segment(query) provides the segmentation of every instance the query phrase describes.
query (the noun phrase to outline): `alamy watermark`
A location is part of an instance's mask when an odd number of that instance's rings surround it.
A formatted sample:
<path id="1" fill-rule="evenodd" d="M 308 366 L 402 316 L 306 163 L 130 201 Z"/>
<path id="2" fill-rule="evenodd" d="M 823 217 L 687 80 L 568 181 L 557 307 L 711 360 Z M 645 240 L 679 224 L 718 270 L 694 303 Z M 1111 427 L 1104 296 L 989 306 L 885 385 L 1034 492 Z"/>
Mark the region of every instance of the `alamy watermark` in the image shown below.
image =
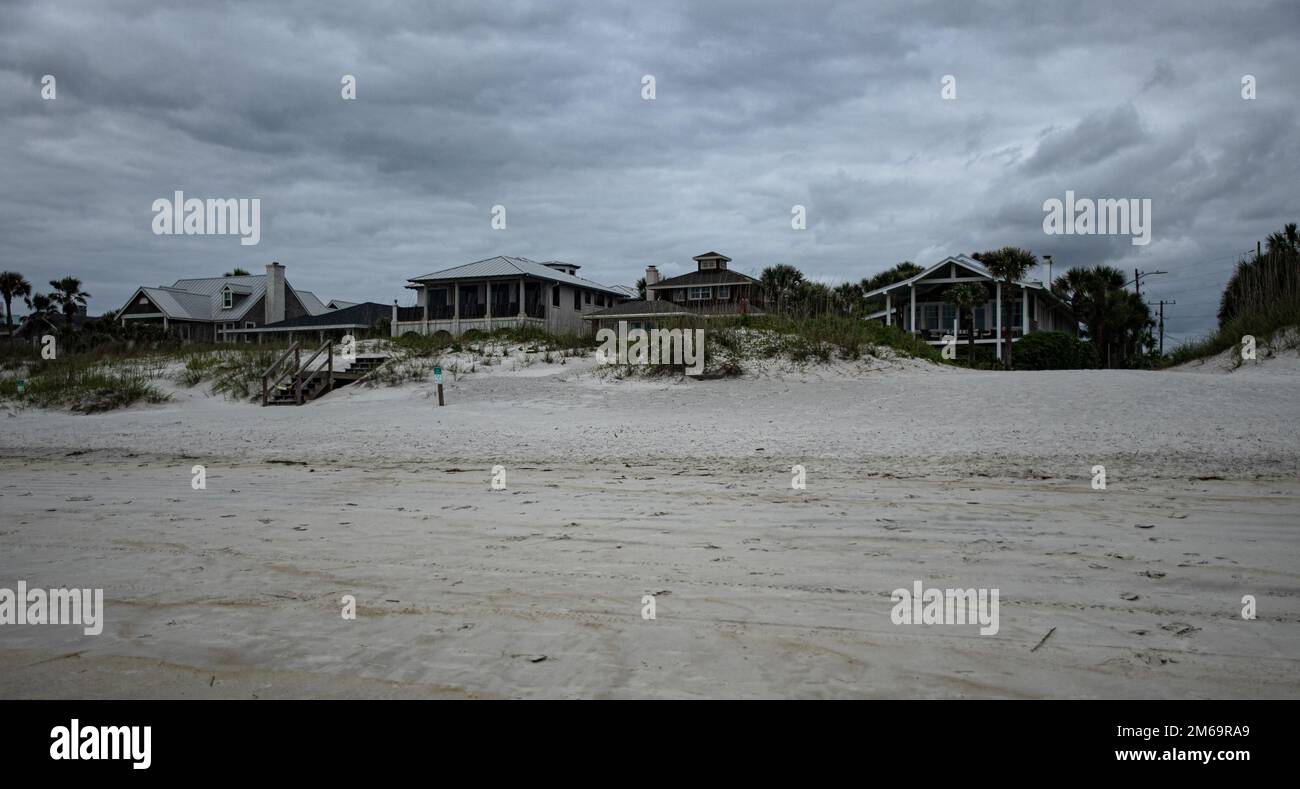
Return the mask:
<path id="1" fill-rule="evenodd" d="M 35 588 L 29 589 L 25 581 L 18 581 L 16 590 L 0 587 L 0 625 L 70 624 L 83 626 L 85 635 L 99 635 L 103 628 L 103 590 L 54 588 L 47 590 Z"/>
<path id="2" fill-rule="evenodd" d="M 617 332 L 609 328 L 602 328 L 597 332 L 596 339 L 601 344 L 596 353 L 597 361 L 602 364 L 671 365 L 685 366 L 687 374 L 698 375 L 704 371 L 704 329 L 654 329 L 628 328 L 628 321 L 619 321 Z"/>
<path id="3" fill-rule="evenodd" d="M 995 635 L 999 629 L 999 589 L 952 589 L 924 588 L 921 580 L 915 580 L 911 591 L 905 588 L 895 589 L 891 594 L 891 601 L 895 603 L 890 620 L 897 625 L 923 624 L 928 625 L 952 625 L 979 624 L 981 635 Z"/>
<path id="4" fill-rule="evenodd" d="M 57 726 L 51 729 L 50 736 L 52 741 L 49 751 L 51 760 L 124 760 L 133 762 L 132 769 L 148 769 L 151 764 L 151 726 L 107 726 L 81 725 L 79 719 L 72 718 L 69 726 Z"/>
<path id="5" fill-rule="evenodd" d="M 1109 199 L 1076 198 L 1074 192 L 1067 190 L 1064 201 L 1052 197 L 1044 201 L 1043 209 L 1046 213 L 1042 226 L 1046 235 L 1132 235 L 1131 244 L 1141 246 L 1149 245 L 1151 238 L 1151 198 Z"/>
<path id="6" fill-rule="evenodd" d="M 175 191 L 173 199 L 159 198 L 152 203 L 152 210 L 156 213 L 152 222 L 152 231 L 156 235 L 240 235 L 240 244 L 246 246 L 259 244 L 260 238 L 260 198 L 203 199 L 195 198 L 185 198 L 182 191 Z"/>

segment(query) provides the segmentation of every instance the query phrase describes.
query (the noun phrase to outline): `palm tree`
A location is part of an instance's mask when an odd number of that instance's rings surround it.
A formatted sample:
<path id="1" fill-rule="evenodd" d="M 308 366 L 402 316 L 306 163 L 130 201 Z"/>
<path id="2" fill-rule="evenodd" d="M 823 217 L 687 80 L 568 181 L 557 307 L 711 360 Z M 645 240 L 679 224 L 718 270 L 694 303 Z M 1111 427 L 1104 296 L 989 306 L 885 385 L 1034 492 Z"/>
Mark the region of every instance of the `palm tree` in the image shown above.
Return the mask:
<path id="1" fill-rule="evenodd" d="M 775 310 L 779 312 L 784 302 L 796 294 L 799 286 L 804 280 L 803 274 L 796 267 L 786 264 L 779 264 L 765 268 L 760 274 L 760 285 L 766 303 L 775 305 Z"/>
<path id="2" fill-rule="evenodd" d="M 975 343 L 975 309 L 987 303 L 988 295 L 985 286 L 965 283 L 960 283 L 949 288 L 943 293 L 944 302 L 954 306 L 959 316 L 964 312 L 968 313 L 970 318 L 970 328 L 968 344 L 968 366 L 973 368 Z"/>
<path id="3" fill-rule="evenodd" d="M 924 269 L 920 266 L 910 261 L 902 261 L 893 267 L 861 281 L 860 286 L 864 293 L 904 280 L 921 273 Z M 893 303 L 893 311 L 897 314 L 892 321 L 898 326 L 904 325 L 903 312 L 906 306 L 902 299 L 895 299 Z M 868 301 L 866 308 L 868 312 L 874 312 L 884 307 L 884 299 L 880 297 L 875 297 Z"/>
<path id="4" fill-rule="evenodd" d="M 51 300 L 60 307 L 67 319 L 67 325 L 70 330 L 73 326 L 73 319 L 79 310 L 85 307 L 91 295 L 81 290 L 81 282 L 78 278 L 71 276 L 66 276 L 58 280 L 51 280 L 49 284 L 55 290 L 50 296 Z"/>
<path id="5" fill-rule="evenodd" d="M 851 316 L 860 310 L 863 291 L 861 285 L 854 283 L 842 283 L 834 288 L 833 294 L 837 306 L 844 315 Z"/>
<path id="6" fill-rule="evenodd" d="M 1104 266 L 1071 269 L 1051 284 L 1053 292 L 1070 306 L 1073 313 L 1085 327 L 1085 333 L 1097 349 L 1100 362 L 1107 368 L 1112 366 L 1111 352 L 1117 338 L 1122 337 L 1142 310 L 1137 310 L 1130 297 L 1135 296 L 1124 289 L 1125 274 L 1114 267 Z"/>
<path id="7" fill-rule="evenodd" d="M 971 257 L 982 263 L 993 275 L 996 281 L 1006 283 L 1009 295 L 1013 286 L 1024 278 L 1028 271 L 1036 265 L 1037 259 L 1031 252 L 1017 247 L 1008 246 L 997 250 L 976 254 Z M 1013 342 L 1008 338 L 1004 363 L 1008 370 L 1012 365 L 1012 350 Z M 998 326 L 998 332 L 1002 332 L 1002 327 Z"/>
<path id="8" fill-rule="evenodd" d="M 237 267 L 230 271 L 224 273 L 223 277 L 245 276 L 249 276 L 251 274 L 248 271 L 238 267 Z"/>
<path id="9" fill-rule="evenodd" d="M 640 277 L 636 283 L 636 287 L 638 294 L 638 298 L 645 301 L 647 292 L 646 287 L 647 283 L 645 277 Z"/>
<path id="10" fill-rule="evenodd" d="M 9 271 L 0 272 L 0 294 L 3 298 L 6 315 L 6 327 L 11 336 L 13 327 L 11 303 L 15 297 L 28 297 L 32 293 L 30 284 L 20 273 Z"/>
<path id="11" fill-rule="evenodd" d="M 39 321 L 45 324 L 47 328 L 54 328 L 51 319 L 58 314 L 58 309 L 51 297 L 46 294 L 35 293 L 29 297 L 25 298 L 26 303 L 30 311 L 28 318 L 29 325 L 34 321 Z"/>

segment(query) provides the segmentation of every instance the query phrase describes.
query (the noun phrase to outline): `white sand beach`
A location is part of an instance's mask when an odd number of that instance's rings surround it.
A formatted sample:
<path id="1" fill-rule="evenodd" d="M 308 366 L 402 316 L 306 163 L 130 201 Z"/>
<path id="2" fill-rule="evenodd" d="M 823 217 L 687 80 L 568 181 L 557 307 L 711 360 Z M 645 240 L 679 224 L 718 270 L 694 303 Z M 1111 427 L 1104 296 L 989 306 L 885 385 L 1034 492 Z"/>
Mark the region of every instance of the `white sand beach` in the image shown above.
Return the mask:
<path id="1" fill-rule="evenodd" d="M 22 697 L 1150 697 L 1191 698 L 1300 697 L 1300 368 L 1283 358 L 1229 373 L 1106 371 L 988 373 L 878 360 L 717 381 L 605 378 L 588 359 L 562 365 L 498 366 L 447 383 L 447 407 L 438 408 L 430 385 L 341 390 L 305 407 L 263 408 L 177 388 L 171 403 L 90 416 L 12 407 L 0 422 L 0 586 L 103 587 L 106 610 L 103 634 L 88 637 L 76 626 L 0 626 L 0 698 Z M 890 592 L 919 580 L 927 586 L 1000 589 L 1000 630 L 985 637 L 969 625 L 894 625 Z M 207 489 L 191 489 L 191 467 L 205 465 Z M 806 467 L 807 490 L 790 488 L 794 464 Z M 343 595 L 356 596 L 356 620 L 340 616 Z M 491 469 L 505 467 L 506 490 L 491 490 Z M 1241 617 L 1244 595 L 1257 598 L 1257 619 Z M 643 619 L 643 595 L 655 595 L 656 619 Z M 1106 490 L 1091 486 L 1095 465 L 1106 466 Z"/>

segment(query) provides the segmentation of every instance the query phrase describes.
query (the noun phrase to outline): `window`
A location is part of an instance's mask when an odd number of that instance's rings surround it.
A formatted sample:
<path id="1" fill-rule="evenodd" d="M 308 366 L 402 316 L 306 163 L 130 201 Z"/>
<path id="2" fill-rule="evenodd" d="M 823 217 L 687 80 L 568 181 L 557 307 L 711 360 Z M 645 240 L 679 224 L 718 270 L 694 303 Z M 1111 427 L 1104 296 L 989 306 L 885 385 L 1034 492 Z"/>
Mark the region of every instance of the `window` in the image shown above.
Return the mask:
<path id="1" fill-rule="evenodd" d="M 573 292 L 574 298 L 573 302 L 574 310 L 581 311 L 581 293 L 576 287 Z"/>
<path id="2" fill-rule="evenodd" d="M 673 289 L 673 300 L 677 302 L 685 301 L 686 297 L 686 289 Z"/>
<path id="3" fill-rule="evenodd" d="M 552 306 L 558 308 L 560 305 L 560 288 L 557 284 L 552 287 Z"/>
<path id="4" fill-rule="evenodd" d="M 698 300 L 707 300 L 712 298 L 712 287 L 694 287 L 689 289 L 689 294 L 688 298 L 693 301 Z"/>
<path id="5" fill-rule="evenodd" d="M 222 295 L 223 299 L 223 309 L 231 309 L 233 305 L 233 293 L 229 290 L 224 290 Z"/>
<path id="6" fill-rule="evenodd" d="M 955 318 L 955 309 L 954 305 L 948 304 L 943 304 L 943 321 L 942 328 L 951 328 L 952 325 Z"/>
<path id="7" fill-rule="evenodd" d="M 589 291 L 584 292 L 585 300 L 585 304 L 591 304 L 592 301 L 591 292 Z"/>
<path id="8" fill-rule="evenodd" d="M 715 269 L 717 266 L 717 260 L 706 260 L 700 262 L 700 270 L 704 270 Z"/>
<path id="9" fill-rule="evenodd" d="M 924 305 L 923 326 L 929 329 L 934 329 L 939 328 L 939 305 L 933 304 Z"/>
<path id="10" fill-rule="evenodd" d="M 137 303 L 140 305 L 146 305 L 149 303 L 147 297 L 141 296 Z"/>
<path id="11" fill-rule="evenodd" d="M 251 321 L 247 321 L 245 324 L 245 328 L 250 329 L 252 328 L 256 328 L 256 323 Z"/>
<path id="12" fill-rule="evenodd" d="M 718 298 L 721 300 L 726 300 L 731 298 L 730 290 L 731 290 L 730 286 L 718 286 Z"/>
<path id="13" fill-rule="evenodd" d="M 596 298 L 596 305 L 602 307 L 605 305 L 605 295 L 602 293 L 597 293 Z"/>

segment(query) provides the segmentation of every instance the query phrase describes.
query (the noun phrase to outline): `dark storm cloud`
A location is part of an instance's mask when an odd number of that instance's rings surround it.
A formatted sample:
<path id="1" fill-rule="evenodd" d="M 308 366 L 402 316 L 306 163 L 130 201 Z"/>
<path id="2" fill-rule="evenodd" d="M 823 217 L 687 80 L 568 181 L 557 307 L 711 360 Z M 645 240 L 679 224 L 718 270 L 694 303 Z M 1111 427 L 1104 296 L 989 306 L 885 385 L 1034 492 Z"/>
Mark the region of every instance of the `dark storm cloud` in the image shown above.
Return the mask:
<path id="1" fill-rule="evenodd" d="M 1234 254 L 1297 216 L 1296 47 L 1300 7 L 1291 2 L 1041 3 L 680 2 L 676 3 L 398 3 L 321 8 L 313 2 L 176 4 L 86 2 L 0 3 L 0 234 L 4 268 L 22 271 L 37 285 L 68 272 L 82 276 L 97 312 L 117 308 L 135 286 L 283 261 L 293 282 L 326 298 L 408 299 L 404 278 L 498 253 L 571 260 L 596 280 L 631 283 L 652 263 L 668 274 L 685 269 L 692 254 L 718 248 L 748 272 L 785 261 L 822 280 L 858 280 L 902 259 L 928 263 L 946 254 L 1012 244 L 1055 255 L 1056 269 L 1100 263 L 1172 272 L 1149 282 L 1147 293 L 1177 295 L 1170 330 L 1189 335 L 1206 329 Z M 263 242 L 250 248 L 229 237 L 160 237 L 150 234 L 151 202 L 178 189 L 200 197 L 261 197 Z M 1044 236 L 1042 203 L 1070 189 L 1081 196 L 1152 198 L 1155 214 L 1152 244 L 1136 248 L 1123 236 Z M 358 77 L 358 101 L 345 103 L 338 94 L 344 73 Z M 40 101 L 42 74 L 58 77 L 58 100 Z M 791 206 L 808 207 L 808 231 L 790 229 Z M 509 229 L 490 230 L 489 210 L 506 205 Z M 1257 77 L 1258 99 L 1241 100 L 1242 75 Z M 957 100 L 939 98 L 943 75 L 957 77 Z M 657 78 L 657 100 L 640 99 L 644 74 Z"/>

